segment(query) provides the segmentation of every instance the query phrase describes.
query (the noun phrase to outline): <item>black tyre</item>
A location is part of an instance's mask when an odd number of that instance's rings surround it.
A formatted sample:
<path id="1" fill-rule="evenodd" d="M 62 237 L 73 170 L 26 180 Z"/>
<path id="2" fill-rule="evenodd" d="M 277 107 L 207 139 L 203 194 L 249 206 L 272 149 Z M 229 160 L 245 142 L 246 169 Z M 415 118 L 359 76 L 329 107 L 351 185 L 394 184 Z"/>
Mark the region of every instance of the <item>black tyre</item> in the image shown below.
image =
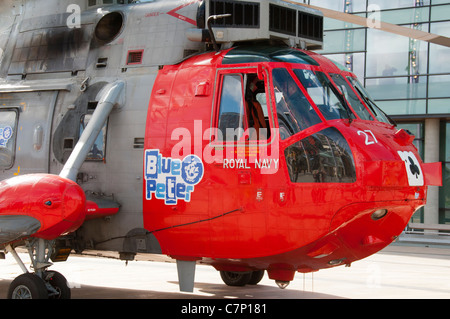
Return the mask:
<path id="1" fill-rule="evenodd" d="M 252 272 L 250 281 L 247 283 L 251 285 L 255 285 L 257 284 L 261 281 L 264 276 L 264 270 L 257 270 Z"/>
<path id="2" fill-rule="evenodd" d="M 55 288 L 58 293 L 57 295 L 53 295 L 51 294 L 49 295 L 49 299 L 70 299 L 71 297 L 71 291 L 68 285 L 68 283 L 66 279 L 63 275 L 56 271 L 46 271 L 44 275 L 45 280 L 52 286 Z"/>
<path id="3" fill-rule="evenodd" d="M 32 273 L 26 273 L 19 276 L 13 280 L 9 288 L 7 298 L 10 299 L 48 299 L 48 293 L 44 282 L 41 278 L 36 275 Z"/>
<path id="4" fill-rule="evenodd" d="M 224 271 L 220 271 L 220 275 L 225 284 L 229 286 L 244 286 L 250 282 L 252 276 L 252 272 L 236 272 Z"/>

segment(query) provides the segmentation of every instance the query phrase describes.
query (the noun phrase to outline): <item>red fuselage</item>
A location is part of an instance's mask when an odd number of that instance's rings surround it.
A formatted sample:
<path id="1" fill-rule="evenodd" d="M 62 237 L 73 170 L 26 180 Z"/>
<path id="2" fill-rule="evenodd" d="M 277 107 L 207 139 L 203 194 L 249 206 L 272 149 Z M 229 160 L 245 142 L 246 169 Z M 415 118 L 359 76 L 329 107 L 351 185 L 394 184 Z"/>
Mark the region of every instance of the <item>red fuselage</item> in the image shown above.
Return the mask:
<path id="1" fill-rule="evenodd" d="M 353 74 L 337 66 L 322 56 L 301 50 L 247 47 L 203 54 L 160 70 L 153 88 L 147 120 L 144 162 L 144 227 L 158 239 L 163 253 L 183 260 L 201 260 L 221 270 L 238 271 L 266 269 L 272 279 L 291 280 L 295 271 L 307 272 L 352 262 L 373 254 L 391 243 L 402 231 L 415 211 L 425 204 L 428 168 L 422 162 L 409 134 L 388 122 L 385 115 L 366 97 Z M 251 136 L 257 121 L 247 103 L 247 94 L 250 90 L 263 108 L 264 118 L 257 128 L 266 128 L 265 135 Z M 227 137 L 224 129 L 234 128 L 235 136 Z"/>

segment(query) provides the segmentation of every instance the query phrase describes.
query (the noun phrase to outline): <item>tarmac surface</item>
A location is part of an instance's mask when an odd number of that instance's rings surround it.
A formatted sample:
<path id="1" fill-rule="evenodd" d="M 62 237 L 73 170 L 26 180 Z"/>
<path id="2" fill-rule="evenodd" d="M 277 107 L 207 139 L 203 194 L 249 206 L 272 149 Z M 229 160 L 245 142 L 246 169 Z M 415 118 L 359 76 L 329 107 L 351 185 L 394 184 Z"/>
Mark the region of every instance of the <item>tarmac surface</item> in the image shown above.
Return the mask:
<path id="1" fill-rule="evenodd" d="M 297 273 L 294 279 L 286 289 L 281 289 L 265 275 L 262 281 L 257 286 L 229 287 L 223 283 L 218 272 L 210 266 L 196 265 L 194 293 L 179 292 L 176 265 L 169 257 L 150 255 L 138 255 L 138 261 L 127 262 L 112 258 L 116 255 L 103 252 L 91 252 L 91 255 L 80 255 L 72 254 L 66 262 L 55 263 L 50 269 L 59 271 L 66 277 L 71 287 L 72 299 L 247 299 L 420 299 L 450 299 L 450 246 L 434 247 L 397 245 L 393 244 L 380 252 L 365 259 L 354 263 L 349 267 L 340 266 L 307 274 Z M 6 254 L 6 259 L 0 261 L 0 299 L 5 299 L 9 285 L 14 278 L 21 274 L 21 270 L 10 254 Z M 29 267 L 28 253 L 19 253 L 25 264 Z"/>

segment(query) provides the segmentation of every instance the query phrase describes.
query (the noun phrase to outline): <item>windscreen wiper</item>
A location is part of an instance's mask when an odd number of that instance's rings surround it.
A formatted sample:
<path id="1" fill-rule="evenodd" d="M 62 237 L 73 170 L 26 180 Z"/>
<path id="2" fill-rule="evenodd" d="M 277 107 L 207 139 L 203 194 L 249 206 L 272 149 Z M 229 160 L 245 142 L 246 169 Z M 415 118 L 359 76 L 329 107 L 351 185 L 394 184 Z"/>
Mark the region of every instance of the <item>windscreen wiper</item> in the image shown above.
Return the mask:
<path id="1" fill-rule="evenodd" d="M 347 115 L 348 120 L 349 118 L 349 123 L 352 123 L 353 119 L 351 116 L 354 113 L 352 113 L 350 108 L 346 101 L 345 97 L 341 94 L 339 90 L 338 90 L 330 84 L 330 87 L 331 89 L 339 99 L 345 110 Z"/>
<path id="2" fill-rule="evenodd" d="M 388 115 L 380 108 L 360 90 L 361 89 L 356 86 L 353 86 L 366 103 L 373 113 L 373 114 L 377 115 L 377 111 L 381 112 L 388 120 L 392 125 L 397 126 L 397 123 Z M 374 108 L 375 106 L 376 110 Z"/>

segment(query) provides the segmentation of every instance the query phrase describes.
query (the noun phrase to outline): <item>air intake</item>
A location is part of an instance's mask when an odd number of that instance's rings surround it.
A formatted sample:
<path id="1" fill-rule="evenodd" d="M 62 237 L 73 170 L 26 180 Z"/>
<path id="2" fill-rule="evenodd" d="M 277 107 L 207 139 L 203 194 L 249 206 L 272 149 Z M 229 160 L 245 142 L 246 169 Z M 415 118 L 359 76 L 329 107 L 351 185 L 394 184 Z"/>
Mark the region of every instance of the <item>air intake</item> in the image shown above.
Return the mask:
<path id="1" fill-rule="evenodd" d="M 281 0 L 204 0 L 199 8 L 201 18 L 197 21 L 198 29 L 190 29 L 185 33 L 191 41 L 212 41 L 208 30 L 204 29 L 208 17 L 217 19 L 210 19 L 212 32 L 216 43 L 226 43 L 231 44 L 243 42 L 266 40 L 273 40 L 282 41 L 292 47 L 310 48 L 317 49 L 323 46 L 323 14 L 318 10 L 307 8 L 301 5 Z"/>
<path id="2" fill-rule="evenodd" d="M 140 64 L 142 63 L 143 51 L 145 50 L 137 50 L 135 51 L 130 51 L 128 52 L 127 61 L 127 65 Z"/>
<path id="3" fill-rule="evenodd" d="M 297 16 L 297 12 L 296 10 L 271 4 L 269 6 L 269 30 L 271 31 L 294 36 L 296 35 Z"/>
<path id="4" fill-rule="evenodd" d="M 322 42 L 323 40 L 323 16 L 314 15 L 298 11 L 298 37 L 310 39 Z"/>
<path id="5" fill-rule="evenodd" d="M 260 4 L 258 3 L 246 2 L 242 2 L 222 0 L 211 0 L 210 5 L 210 15 L 219 15 L 229 13 L 231 14 L 231 16 L 223 19 L 215 20 L 212 25 L 216 27 L 243 28 L 259 28 Z"/>
<path id="6" fill-rule="evenodd" d="M 316 15 L 273 4 L 269 4 L 269 30 L 275 32 L 284 34 L 323 42 L 323 16 Z"/>

